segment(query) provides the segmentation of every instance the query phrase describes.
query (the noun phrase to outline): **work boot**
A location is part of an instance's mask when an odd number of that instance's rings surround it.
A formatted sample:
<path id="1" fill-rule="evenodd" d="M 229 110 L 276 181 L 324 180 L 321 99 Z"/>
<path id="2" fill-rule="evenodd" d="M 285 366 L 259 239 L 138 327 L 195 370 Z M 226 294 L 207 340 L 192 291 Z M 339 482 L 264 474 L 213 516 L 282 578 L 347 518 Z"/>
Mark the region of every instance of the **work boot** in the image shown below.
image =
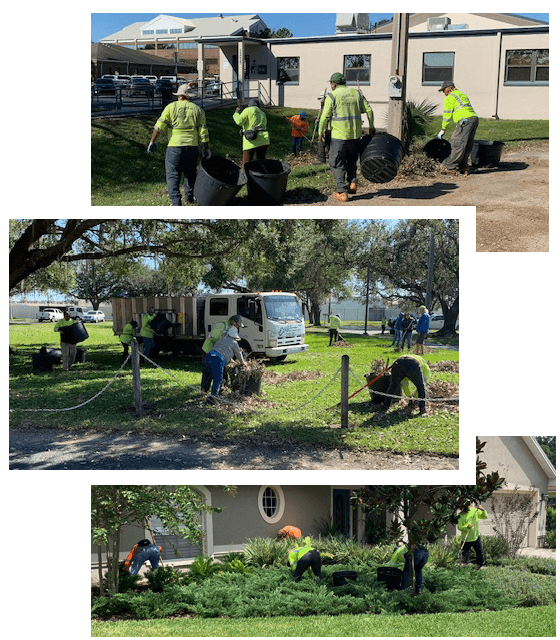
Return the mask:
<path id="1" fill-rule="evenodd" d="M 333 193 L 333 198 L 341 202 L 347 202 L 348 200 L 348 193 L 346 192 L 337 192 Z"/>
<path id="2" fill-rule="evenodd" d="M 355 182 L 351 182 L 349 186 L 348 194 L 356 194 L 357 190 L 357 183 Z"/>

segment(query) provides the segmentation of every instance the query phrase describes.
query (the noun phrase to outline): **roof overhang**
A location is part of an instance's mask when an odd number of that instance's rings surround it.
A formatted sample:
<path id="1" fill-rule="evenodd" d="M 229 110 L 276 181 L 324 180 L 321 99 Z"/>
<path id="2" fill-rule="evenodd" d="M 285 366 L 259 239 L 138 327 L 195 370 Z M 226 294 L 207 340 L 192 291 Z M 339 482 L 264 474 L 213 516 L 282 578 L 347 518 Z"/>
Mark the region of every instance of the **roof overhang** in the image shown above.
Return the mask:
<path id="1" fill-rule="evenodd" d="M 539 465 L 548 477 L 548 489 L 555 492 L 556 480 L 556 475 L 555 468 L 539 444 L 535 437 L 531 436 L 522 436 L 523 440 L 533 454 Z"/>

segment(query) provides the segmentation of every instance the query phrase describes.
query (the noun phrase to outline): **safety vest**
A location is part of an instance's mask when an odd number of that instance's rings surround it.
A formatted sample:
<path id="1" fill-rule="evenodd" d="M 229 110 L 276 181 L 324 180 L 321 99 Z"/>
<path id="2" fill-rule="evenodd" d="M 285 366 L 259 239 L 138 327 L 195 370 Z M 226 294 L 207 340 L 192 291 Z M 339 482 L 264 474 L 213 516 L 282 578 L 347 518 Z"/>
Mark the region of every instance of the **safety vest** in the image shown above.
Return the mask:
<path id="1" fill-rule="evenodd" d="M 465 118 L 476 117 L 477 115 L 472 106 L 468 97 L 463 93 L 457 90 L 454 90 L 445 97 L 443 104 L 443 114 L 442 129 L 445 130 L 451 119 L 456 123 Z"/>
<path id="2" fill-rule="evenodd" d="M 236 123 L 242 127 L 243 132 L 251 130 L 257 130 L 258 134 L 255 140 L 248 140 L 243 135 L 243 149 L 250 149 L 270 144 L 270 138 L 267 129 L 267 118 L 265 113 L 259 107 L 253 106 L 245 108 L 241 113 L 234 113 L 233 118 Z"/>
<path id="3" fill-rule="evenodd" d="M 298 548 L 293 550 L 289 552 L 288 561 L 290 568 L 294 569 L 298 562 L 300 558 L 308 552 L 315 549 L 311 546 L 305 546 L 307 547 Z"/>
<path id="4" fill-rule="evenodd" d="M 285 538 L 290 538 L 294 539 L 302 537 L 301 531 L 299 528 L 292 526 L 286 526 L 278 531 L 278 535 Z"/>
<path id="5" fill-rule="evenodd" d="M 154 332 L 150 325 L 151 321 L 155 318 L 155 315 L 145 314 L 142 319 L 142 326 L 140 332 L 140 336 L 148 338 L 153 338 Z"/>
<path id="6" fill-rule="evenodd" d="M 338 329 L 339 328 L 341 324 L 341 319 L 337 316 L 332 314 L 329 318 L 330 324 L 330 328 L 334 329 Z"/>
<path id="7" fill-rule="evenodd" d="M 123 331 L 119 338 L 121 343 L 126 344 L 130 344 L 134 338 L 134 330 L 131 324 L 129 323 L 124 326 Z"/>
<path id="8" fill-rule="evenodd" d="M 397 564 L 405 564 L 405 560 L 404 555 L 407 553 L 408 549 L 406 545 L 400 547 L 395 551 L 388 564 L 393 566 L 397 566 Z"/>
<path id="9" fill-rule="evenodd" d="M 458 520 L 457 528 L 463 533 L 468 531 L 466 538 L 464 538 L 462 534 L 461 539 L 469 542 L 476 541 L 479 536 L 478 519 L 487 519 L 488 515 L 485 510 L 481 512 L 476 508 L 471 508 L 467 514 L 461 513 Z M 473 525 L 469 531 L 468 527 L 469 523 Z"/>
<path id="10" fill-rule="evenodd" d="M 173 102 L 166 106 L 156 124 L 157 131 L 165 131 L 167 128 L 171 128 L 171 133 L 168 144 L 169 147 L 195 146 L 199 146 L 199 143 L 209 142 L 209 135 L 204 111 L 197 105 L 187 100 Z"/>
<path id="11" fill-rule="evenodd" d="M 362 132 L 361 112 L 367 114 L 370 129 L 373 128 L 373 112 L 367 101 L 359 90 L 340 85 L 332 92 L 327 95 L 324 108 L 319 123 L 319 130 L 322 134 L 327 118 L 331 118 L 331 134 L 333 139 L 350 140 L 360 139 Z"/>
<path id="12" fill-rule="evenodd" d="M 295 115 L 291 117 L 286 116 L 286 120 L 292 124 L 291 137 L 305 137 L 306 130 L 309 126 L 309 123 L 307 119 L 302 119 L 299 115 Z"/>
<path id="13" fill-rule="evenodd" d="M 202 346 L 202 350 L 207 354 L 222 336 L 223 333 L 226 329 L 226 322 L 220 321 L 214 325 L 210 334 L 204 342 Z"/>

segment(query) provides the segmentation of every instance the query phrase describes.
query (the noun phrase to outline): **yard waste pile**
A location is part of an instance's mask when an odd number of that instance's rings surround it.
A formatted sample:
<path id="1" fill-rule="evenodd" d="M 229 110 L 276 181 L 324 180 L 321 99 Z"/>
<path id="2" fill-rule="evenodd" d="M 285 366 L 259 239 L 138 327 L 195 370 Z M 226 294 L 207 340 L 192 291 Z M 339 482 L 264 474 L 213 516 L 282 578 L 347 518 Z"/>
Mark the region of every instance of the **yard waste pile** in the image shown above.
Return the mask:
<path id="1" fill-rule="evenodd" d="M 206 206 L 222 206 L 227 204 L 241 189 L 247 182 L 246 174 L 233 162 L 226 158 L 213 155 L 201 161 L 194 187 L 194 196 L 199 205 Z"/>
<path id="2" fill-rule="evenodd" d="M 247 177 L 248 196 L 250 201 L 255 204 L 266 205 L 278 205 L 282 203 L 285 196 L 289 174 L 292 167 L 288 164 L 279 160 L 266 159 L 248 162 L 244 166 Z"/>
<path id="3" fill-rule="evenodd" d="M 375 183 L 385 183 L 389 182 L 395 178 L 404 155 L 404 147 L 399 139 L 385 132 L 379 132 L 374 135 L 363 136 L 360 141 L 360 163 L 362 175 L 369 181 Z"/>
<path id="4" fill-rule="evenodd" d="M 246 360 L 244 364 L 234 361 L 229 362 L 224 371 L 224 377 L 231 390 L 242 395 L 247 395 L 260 394 L 262 377 L 265 369 L 263 362 L 254 360 Z"/>

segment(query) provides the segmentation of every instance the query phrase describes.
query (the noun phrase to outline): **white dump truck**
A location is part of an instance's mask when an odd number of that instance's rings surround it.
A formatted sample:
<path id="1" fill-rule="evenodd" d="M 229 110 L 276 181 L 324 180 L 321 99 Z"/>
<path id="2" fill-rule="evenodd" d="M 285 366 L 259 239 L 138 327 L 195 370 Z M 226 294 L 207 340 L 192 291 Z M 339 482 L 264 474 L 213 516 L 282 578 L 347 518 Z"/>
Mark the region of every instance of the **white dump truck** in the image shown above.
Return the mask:
<path id="1" fill-rule="evenodd" d="M 239 330 L 240 346 L 246 353 L 279 361 L 285 359 L 288 354 L 308 351 L 308 346 L 305 342 L 305 329 L 300 300 L 295 294 L 277 291 L 265 292 L 197 295 L 177 297 L 114 298 L 112 302 L 113 328 L 115 335 L 120 335 L 125 324 L 135 319 L 140 329 L 143 316 L 151 306 L 160 316 L 155 324 L 163 324 L 163 335 L 156 335 L 155 342 L 156 352 L 169 352 L 194 355 L 202 353 L 201 346 L 217 322 L 224 321 L 227 325 L 231 315 L 240 315 L 245 326 Z"/>

